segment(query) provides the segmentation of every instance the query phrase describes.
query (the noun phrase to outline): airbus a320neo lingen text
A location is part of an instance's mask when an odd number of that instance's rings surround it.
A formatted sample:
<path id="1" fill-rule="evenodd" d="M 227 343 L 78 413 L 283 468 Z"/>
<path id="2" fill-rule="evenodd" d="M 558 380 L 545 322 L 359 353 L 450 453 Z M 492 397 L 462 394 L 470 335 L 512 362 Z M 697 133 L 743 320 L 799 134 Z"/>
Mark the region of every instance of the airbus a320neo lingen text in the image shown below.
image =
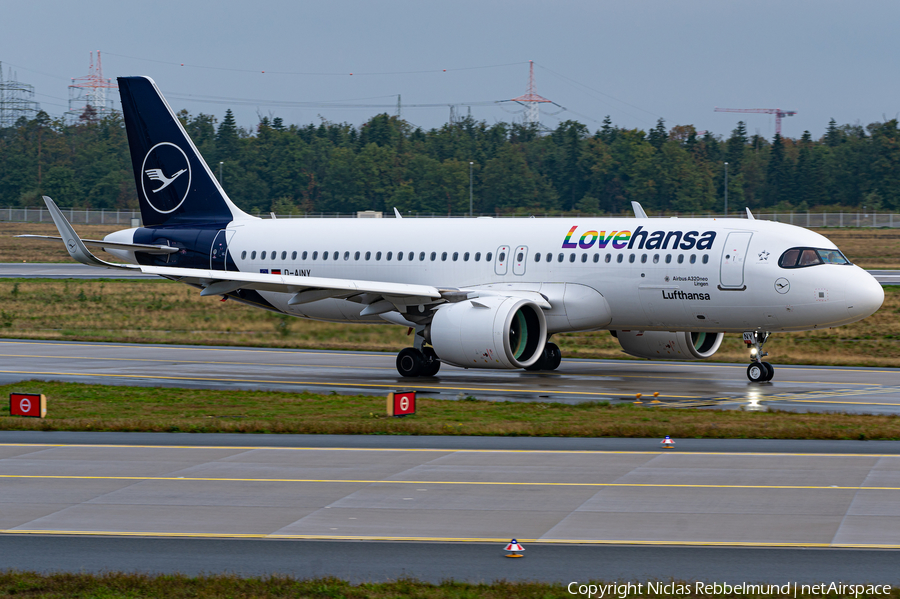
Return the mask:
<path id="1" fill-rule="evenodd" d="M 284 314 L 317 320 L 401 325 L 415 331 L 413 347 L 400 351 L 396 363 L 401 376 L 435 376 L 443 363 L 463 368 L 553 370 L 560 364 L 560 349 L 549 340 L 554 333 L 608 329 L 629 355 L 652 359 L 689 360 L 708 358 L 718 350 L 725 332 L 742 333 L 752 355 L 747 374 L 753 382 L 771 380 L 774 368 L 764 360 L 763 345 L 771 332 L 810 330 L 847 324 L 866 318 L 880 307 L 885 296 L 879 283 L 865 271 L 850 263 L 832 242 L 818 234 L 795 226 L 749 219 L 651 219 L 635 204 L 636 218 L 473 219 L 260 219 L 244 213 L 229 200 L 152 79 L 145 77 L 118 78 L 143 226 L 113 233 L 100 240 L 81 240 L 50 198 L 44 198 L 69 252 L 79 262 L 100 267 L 136 269 L 195 286 L 203 296 L 220 296 Z M 131 264 L 114 264 L 97 259 L 86 246 L 102 248 Z"/>

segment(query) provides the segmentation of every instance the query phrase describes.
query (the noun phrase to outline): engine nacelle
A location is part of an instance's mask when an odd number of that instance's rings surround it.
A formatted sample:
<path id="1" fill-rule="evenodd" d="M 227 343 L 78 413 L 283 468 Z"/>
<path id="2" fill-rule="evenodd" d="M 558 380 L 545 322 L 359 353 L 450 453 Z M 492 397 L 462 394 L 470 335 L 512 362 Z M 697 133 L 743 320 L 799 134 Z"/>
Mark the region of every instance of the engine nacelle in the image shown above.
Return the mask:
<path id="1" fill-rule="evenodd" d="M 724 338 L 724 333 L 645 331 L 612 331 L 613 335 L 617 338 L 624 352 L 630 355 L 643 358 L 663 360 L 697 360 L 711 357 L 719 348 Z"/>
<path id="2" fill-rule="evenodd" d="M 547 325 L 542 309 L 531 300 L 516 297 L 488 296 L 442 306 L 435 314 L 426 334 L 439 358 L 444 362 L 462 367 L 504 369 L 524 368 L 536 362 L 541 356 L 547 340 Z"/>

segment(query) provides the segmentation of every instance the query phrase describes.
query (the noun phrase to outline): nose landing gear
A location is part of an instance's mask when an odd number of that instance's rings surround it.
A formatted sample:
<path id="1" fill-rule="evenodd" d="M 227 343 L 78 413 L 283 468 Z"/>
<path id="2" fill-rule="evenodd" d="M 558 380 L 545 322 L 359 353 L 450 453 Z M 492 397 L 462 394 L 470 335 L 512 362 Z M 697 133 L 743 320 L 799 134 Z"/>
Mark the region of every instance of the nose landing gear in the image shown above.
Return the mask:
<path id="1" fill-rule="evenodd" d="M 752 382 L 766 382 L 771 380 L 774 375 L 774 367 L 769 363 L 761 360 L 769 353 L 761 351 L 770 334 L 769 332 L 762 332 L 752 331 L 743 333 L 743 340 L 750 348 L 751 363 L 747 369 L 747 373 L 748 379 Z"/>

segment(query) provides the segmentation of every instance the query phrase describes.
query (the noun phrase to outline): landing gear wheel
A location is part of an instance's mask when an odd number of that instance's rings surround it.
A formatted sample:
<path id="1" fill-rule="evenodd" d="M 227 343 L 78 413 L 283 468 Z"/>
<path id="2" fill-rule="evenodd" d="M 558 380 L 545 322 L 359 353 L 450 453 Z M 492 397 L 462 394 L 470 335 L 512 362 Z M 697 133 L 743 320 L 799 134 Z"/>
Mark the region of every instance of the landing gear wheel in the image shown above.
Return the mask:
<path id="1" fill-rule="evenodd" d="M 561 350 L 555 343 L 547 343 L 544 352 L 544 356 L 546 363 L 545 368 L 548 370 L 555 370 L 561 365 Z"/>
<path id="2" fill-rule="evenodd" d="M 560 365 L 561 359 L 561 352 L 558 346 L 552 343 L 547 343 L 538 360 L 532 365 L 525 367 L 525 370 L 531 371 L 548 370 L 555 370 Z"/>
<path id="3" fill-rule="evenodd" d="M 441 368 L 441 362 L 433 348 L 429 347 L 425 347 L 422 352 L 424 357 L 424 365 L 420 376 L 431 377 L 435 376 Z"/>
<path id="4" fill-rule="evenodd" d="M 748 379 L 752 382 L 764 382 L 769 374 L 769 370 L 761 362 L 753 362 L 748 366 L 747 373 Z"/>
<path id="5" fill-rule="evenodd" d="M 774 367 L 770 363 L 766 362 L 760 363 L 764 366 L 767 371 L 767 374 L 764 381 L 771 381 L 774 375 Z"/>
<path id="6" fill-rule="evenodd" d="M 399 374 L 405 377 L 419 377 L 423 372 L 426 361 L 424 355 L 418 350 L 414 348 L 405 348 L 399 352 L 396 361 L 396 366 Z"/>

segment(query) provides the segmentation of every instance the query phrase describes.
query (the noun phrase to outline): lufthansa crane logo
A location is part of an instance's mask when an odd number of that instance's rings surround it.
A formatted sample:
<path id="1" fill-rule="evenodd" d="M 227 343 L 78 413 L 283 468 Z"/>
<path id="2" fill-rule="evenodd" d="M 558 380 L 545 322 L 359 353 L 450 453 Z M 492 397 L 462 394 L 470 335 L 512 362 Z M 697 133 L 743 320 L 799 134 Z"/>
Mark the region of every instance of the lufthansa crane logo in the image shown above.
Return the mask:
<path id="1" fill-rule="evenodd" d="M 141 188 L 144 198 L 153 209 L 160 213 L 165 214 L 173 212 L 183 204 L 190 190 L 191 180 L 191 171 L 188 157 L 181 148 L 171 142 L 161 142 L 152 147 L 146 155 L 141 168 Z"/>

